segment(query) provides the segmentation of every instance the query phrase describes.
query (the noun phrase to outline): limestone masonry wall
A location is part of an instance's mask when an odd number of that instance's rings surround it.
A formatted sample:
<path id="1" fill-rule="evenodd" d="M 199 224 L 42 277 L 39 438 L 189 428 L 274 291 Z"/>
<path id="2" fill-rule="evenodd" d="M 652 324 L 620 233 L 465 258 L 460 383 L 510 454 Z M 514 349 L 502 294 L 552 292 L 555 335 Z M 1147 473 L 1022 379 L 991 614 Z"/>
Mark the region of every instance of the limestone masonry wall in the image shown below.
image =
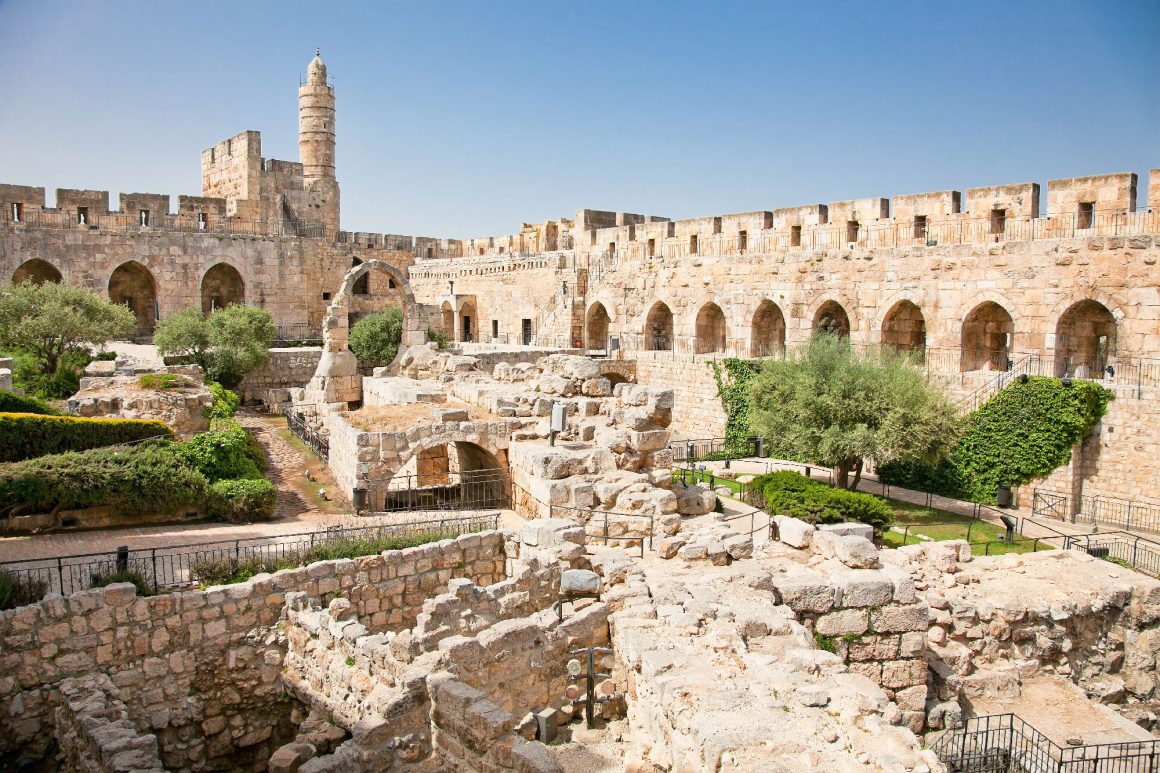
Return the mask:
<path id="1" fill-rule="evenodd" d="M 348 599 L 360 624 L 386 631 L 413 627 L 426 599 L 443 589 L 452 578 L 465 577 L 487 586 L 506 577 L 503 536 L 493 531 L 352 560 L 329 561 L 258 577 L 237 585 L 139 598 L 131 584 L 119 584 L 62 597 L 50 597 L 36 604 L 0 613 L 0 755 L 43 744 L 50 740 L 62 681 L 99 671 L 109 676 L 139 730 L 156 732 L 165 769 L 183 770 L 214 763 L 244 770 L 250 762 L 261 763 L 292 734 L 289 703 L 279 699 L 282 664 L 286 649 L 285 631 L 278 627 L 289 591 L 301 592 L 309 602 L 322 607 L 339 596 Z"/>

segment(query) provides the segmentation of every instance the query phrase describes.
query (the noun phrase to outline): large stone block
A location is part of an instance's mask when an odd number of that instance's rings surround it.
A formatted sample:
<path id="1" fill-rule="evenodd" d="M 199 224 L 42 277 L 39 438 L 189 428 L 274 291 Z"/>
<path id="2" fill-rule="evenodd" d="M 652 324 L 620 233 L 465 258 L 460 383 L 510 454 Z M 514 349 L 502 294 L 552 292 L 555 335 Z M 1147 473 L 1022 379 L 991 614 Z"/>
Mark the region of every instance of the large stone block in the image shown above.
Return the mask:
<path id="1" fill-rule="evenodd" d="M 862 569 L 853 569 L 833 574 L 832 580 L 836 589 L 835 606 L 844 607 L 863 607 L 882 606 L 891 602 L 894 590 L 893 582 L 886 574 L 878 570 Z"/>
<path id="2" fill-rule="evenodd" d="M 814 526 L 798 519 L 792 518 L 782 515 L 775 515 L 774 520 L 777 525 L 780 541 L 795 548 L 804 549 L 809 548 L 813 533 L 817 530 Z"/>

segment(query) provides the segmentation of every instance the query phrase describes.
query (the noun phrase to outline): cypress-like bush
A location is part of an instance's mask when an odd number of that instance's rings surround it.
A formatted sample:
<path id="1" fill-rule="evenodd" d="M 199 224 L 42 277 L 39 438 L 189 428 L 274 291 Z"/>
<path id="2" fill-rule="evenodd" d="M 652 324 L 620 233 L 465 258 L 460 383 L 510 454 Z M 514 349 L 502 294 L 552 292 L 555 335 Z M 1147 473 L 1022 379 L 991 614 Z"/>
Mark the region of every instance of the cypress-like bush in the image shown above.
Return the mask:
<path id="1" fill-rule="evenodd" d="M 72 451 L 82 451 L 138 441 L 149 438 L 172 438 L 173 430 L 161 421 L 130 419 L 87 418 L 68 416 L 56 416 L 27 413 L 0 413 L 0 462 L 15 462 L 42 456 Z"/>
<path id="2" fill-rule="evenodd" d="M 184 463 L 173 451 L 173 443 L 165 440 L 137 446 L 63 453 L 0 465 L 0 510 L 18 513 L 41 513 L 61 509 L 76 509 L 99 506 L 115 506 L 122 514 L 162 513 L 202 507 L 207 497 L 207 484 L 204 476 Z"/>
<path id="3" fill-rule="evenodd" d="M 756 476 L 751 483 L 763 493 L 767 512 L 774 514 L 784 514 L 813 524 L 855 521 L 873 526 L 876 531 L 881 531 L 894 522 L 893 510 L 886 502 L 869 494 L 834 488 L 827 484 L 815 481 L 793 471 L 781 471 Z"/>

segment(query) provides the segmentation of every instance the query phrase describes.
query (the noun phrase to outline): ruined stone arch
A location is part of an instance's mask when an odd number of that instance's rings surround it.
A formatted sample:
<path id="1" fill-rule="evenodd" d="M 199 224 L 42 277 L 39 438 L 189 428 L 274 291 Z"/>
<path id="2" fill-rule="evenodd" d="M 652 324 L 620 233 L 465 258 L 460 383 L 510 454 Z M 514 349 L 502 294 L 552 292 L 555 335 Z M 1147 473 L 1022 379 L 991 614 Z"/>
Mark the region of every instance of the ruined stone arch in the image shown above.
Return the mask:
<path id="1" fill-rule="evenodd" d="M 750 357 L 780 356 L 785 351 L 786 329 L 786 322 L 784 314 L 779 306 L 768 298 L 761 300 L 753 314 L 750 326 Z"/>
<path id="2" fill-rule="evenodd" d="M 719 305 L 710 300 L 700 308 L 695 319 L 694 332 L 694 349 L 697 354 L 725 352 L 727 343 L 727 325 L 724 313 Z"/>
<path id="3" fill-rule="evenodd" d="M 60 271 L 50 263 L 40 259 L 35 258 L 26 261 L 17 268 L 12 277 L 12 284 L 20 284 L 27 280 L 31 280 L 35 284 L 40 285 L 46 283 L 61 283 L 63 278 Z"/>
<path id="4" fill-rule="evenodd" d="M 926 319 L 918 304 L 909 299 L 900 299 L 888 308 L 880 325 L 880 343 L 884 346 L 889 346 L 899 351 L 921 353 L 926 349 L 927 336 Z"/>
<path id="5" fill-rule="evenodd" d="M 203 274 L 201 280 L 201 302 L 203 314 L 209 315 L 212 311 L 232 305 L 243 304 L 245 300 L 245 282 L 239 270 L 229 263 L 219 262 L 209 267 Z"/>
<path id="6" fill-rule="evenodd" d="M 652 306 L 646 315 L 642 329 L 643 343 L 643 350 L 673 350 L 674 319 L 671 308 L 663 301 L 658 300 Z"/>
<path id="7" fill-rule="evenodd" d="M 1118 319 L 1114 312 L 1100 301 L 1089 298 L 1072 303 L 1059 317 L 1055 331 L 1055 376 L 1068 375 L 1081 378 L 1102 378 L 1106 367 L 1116 353 L 1118 326 Z"/>
<path id="8" fill-rule="evenodd" d="M 967 372 L 979 370 L 1005 370 L 1014 344 L 1015 321 L 1008 309 L 993 300 L 985 300 L 977 305 L 963 318 L 961 336 L 960 372 Z"/>
<path id="9" fill-rule="evenodd" d="M 818 305 L 812 316 L 811 329 L 811 334 L 823 331 L 830 331 L 844 338 L 849 338 L 851 331 L 853 327 L 850 316 L 843 304 L 833 299 L 826 299 Z"/>
<path id="10" fill-rule="evenodd" d="M 328 309 L 323 325 L 323 353 L 314 374 L 306 388 L 303 402 L 316 405 L 334 405 L 356 403 L 362 400 L 362 389 L 357 359 L 349 349 L 349 313 L 353 286 L 364 273 L 373 270 L 382 270 L 392 277 L 403 298 L 403 336 L 396 361 L 404 355 L 407 348 L 425 341 L 424 328 L 412 292 L 403 272 L 385 261 L 371 260 L 349 269 Z"/>
<path id="11" fill-rule="evenodd" d="M 448 341 L 454 341 L 455 314 L 455 310 L 450 302 L 445 300 L 440 307 L 442 328 L 443 333 Z"/>
<path id="12" fill-rule="evenodd" d="M 604 349 L 607 345 L 611 318 L 607 309 L 601 301 L 596 301 L 589 306 L 585 318 L 585 346 L 589 349 Z"/>
<path id="13" fill-rule="evenodd" d="M 118 266 L 110 275 L 108 286 L 109 297 L 112 302 L 125 305 L 133 312 L 136 322 L 134 337 L 140 339 L 147 338 L 153 335 L 158 315 L 156 283 L 150 270 L 138 261 L 128 261 Z"/>

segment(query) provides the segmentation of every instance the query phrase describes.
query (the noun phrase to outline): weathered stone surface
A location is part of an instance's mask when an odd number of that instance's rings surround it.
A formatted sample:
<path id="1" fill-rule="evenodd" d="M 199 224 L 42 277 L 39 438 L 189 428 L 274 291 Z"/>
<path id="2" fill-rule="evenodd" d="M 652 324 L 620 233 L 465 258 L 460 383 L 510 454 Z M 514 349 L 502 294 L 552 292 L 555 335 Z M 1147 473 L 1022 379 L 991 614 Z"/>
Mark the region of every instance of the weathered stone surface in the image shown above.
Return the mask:
<path id="1" fill-rule="evenodd" d="M 812 535 L 816 530 L 814 526 L 798 519 L 777 515 L 773 518 L 777 526 L 779 539 L 786 544 L 796 548 L 804 549 L 809 547 Z"/>

